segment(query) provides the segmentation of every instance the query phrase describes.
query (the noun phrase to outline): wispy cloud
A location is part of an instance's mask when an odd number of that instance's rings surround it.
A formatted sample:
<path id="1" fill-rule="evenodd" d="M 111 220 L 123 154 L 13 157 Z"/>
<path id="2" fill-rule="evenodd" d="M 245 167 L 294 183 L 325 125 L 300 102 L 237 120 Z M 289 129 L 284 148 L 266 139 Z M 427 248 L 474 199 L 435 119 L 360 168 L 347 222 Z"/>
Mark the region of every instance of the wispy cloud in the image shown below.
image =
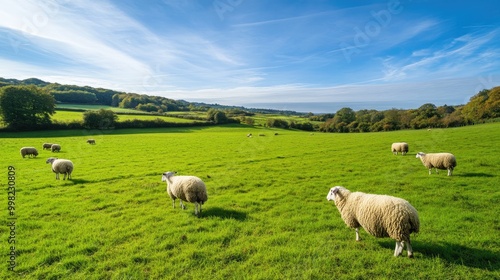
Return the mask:
<path id="1" fill-rule="evenodd" d="M 500 29 L 498 28 L 485 34 L 470 33 L 451 40 L 443 46 L 439 46 L 432 48 L 422 49 L 414 51 L 411 55 L 405 58 L 400 57 L 396 58 L 389 58 L 384 61 L 384 77 L 385 81 L 398 80 L 409 77 L 427 78 L 448 77 L 453 75 L 466 76 L 482 74 L 485 68 L 492 65 L 485 60 L 485 56 L 491 58 L 497 61 L 499 57 L 499 47 L 491 43 L 499 40 Z"/>

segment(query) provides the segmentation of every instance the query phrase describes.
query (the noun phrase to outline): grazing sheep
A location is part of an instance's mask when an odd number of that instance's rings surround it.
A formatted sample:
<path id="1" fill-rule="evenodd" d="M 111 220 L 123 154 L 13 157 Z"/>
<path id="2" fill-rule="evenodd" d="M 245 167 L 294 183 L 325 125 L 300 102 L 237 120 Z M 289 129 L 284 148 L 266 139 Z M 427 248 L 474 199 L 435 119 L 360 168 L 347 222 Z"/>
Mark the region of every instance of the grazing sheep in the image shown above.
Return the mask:
<path id="1" fill-rule="evenodd" d="M 93 139 L 88 139 L 86 142 L 90 144 L 95 144 L 95 140 Z"/>
<path id="2" fill-rule="evenodd" d="M 48 149 L 46 150 L 50 150 L 52 145 L 54 144 L 51 143 L 44 143 L 43 146 L 43 150 Z"/>
<path id="3" fill-rule="evenodd" d="M 396 142 L 391 145 L 391 151 L 396 155 L 399 153 L 397 152 L 401 152 L 402 155 L 405 155 L 409 150 L 408 144 L 405 142 Z"/>
<path id="4" fill-rule="evenodd" d="M 32 157 L 30 156 L 36 157 L 38 154 L 38 152 L 36 148 L 32 147 L 24 147 L 20 149 L 21 156 L 24 158 L 26 157 L 24 156 Z"/>
<path id="5" fill-rule="evenodd" d="M 347 226 L 355 228 L 356 234 L 356 241 L 360 241 L 358 229 L 362 226 L 367 232 L 376 237 L 389 237 L 396 240 L 396 244 L 394 256 L 399 256 L 402 252 L 406 242 L 407 247 L 408 257 L 413 258 L 413 252 L 410 241 L 410 234 L 413 232 L 418 233 L 420 224 L 418 214 L 416 210 L 410 203 L 403 199 L 391 196 L 384 195 L 368 194 L 360 192 L 351 192 L 345 188 L 340 186 L 332 187 L 327 196 L 328 201 L 333 200 Z"/>
<path id="6" fill-rule="evenodd" d="M 51 149 L 52 152 L 56 152 L 54 151 L 60 152 L 61 148 L 62 147 L 58 144 L 52 144 Z"/>
<path id="7" fill-rule="evenodd" d="M 436 173 L 438 173 L 438 169 L 448 169 L 448 176 L 451 176 L 454 169 L 457 165 L 456 159 L 454 155 L 450 153 L 430 153 L 426 154 L 422 152 L 416 153 L 416 158 L 420 158 L 424 166 L 428 168 L 429 172 L 429 175 L 431 175 L 431 171 L 434 166 Z"/>
<path id="8" fill-rule="evenodd" d="M 60 173 L 64 174 L 63 180 L 66 180 L 66 175 L 68 176 L 68 180 L 71 179 L 71 175 L 74 168 L 72 161 L 65 159 L 60 159 L 52 157 L 51 157 L 46 160 L 46 163 L 51 163 L 52 171 L 57 174 L 56 175 L 56 179 L 59 180 L 59 175 Z"/>
<path id="9" fill-rule="evenodd" d="M 193 176 L 174 176 L 175 172 L 164 172 L 162 175 L 162 181 L 167 183 L 167 191 L 169 195 L 173 202 L 173 206 L 175 209 L 175 200 L 177 197 L 180 201 L 180 205 L 182 209 L 186 209 L 185 208 L 183 201 L 191 202 L 195 204 L 195 215 L 200 216 L 202 209 L 202 205 L 206 202 L 208 198 L 205 184 L 200 178 Z M 198 209 L 198 204 L 199 206 L 199 212 Z"/>
<path id="10" fill-rule="evenodd" d="M 252 133 L 248 133 L 250 134 L 247 134 L 247 137 L 252 137 Z"/>

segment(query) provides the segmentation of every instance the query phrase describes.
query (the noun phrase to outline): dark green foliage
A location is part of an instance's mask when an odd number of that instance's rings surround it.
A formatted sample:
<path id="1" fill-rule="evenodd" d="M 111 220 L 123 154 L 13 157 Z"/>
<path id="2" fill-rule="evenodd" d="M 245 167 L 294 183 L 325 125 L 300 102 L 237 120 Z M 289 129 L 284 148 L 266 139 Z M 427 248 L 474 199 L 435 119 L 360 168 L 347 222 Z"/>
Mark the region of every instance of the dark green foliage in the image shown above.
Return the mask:
<path id="1" fill-rule="evenodd" d="M 209 109 L 207 113 L 207 120 L 210 121 L 211 121 L 216 124 L 220 124 L 227 123 L 229 120 L 224 112 L 223 112 L 219 110 L 215 109 L 211 108 L 213 109 Z"/>
<path id="2" fill-rule="evenodd" d="M 39 125 L 43 125 L 50 124 L 51 120 L 50 117 L 55 111 L 55 102 L 54 98 L 36 86 L 31 85 L 31 86 L 22 85 L 20 86 L 8 86 L 0 88 L 0 114 L 2 117 L 4 123 L 6 123 L 8 128 L 20 130 L 27 130 L 32 129 Z"/>
<path id="3" fill-rule="evenodd" d="M 473 123 L 479 122 L 484 119 L 495 118 L 500 118 L 500 87 L 496 87 L 489 90 L 483 90 L 478 93 L 472 97 L 469 102 L 464 106 L 462 110 L 462 114 L 467 121 Z"/>
<path id="4" fill-rule="evenodd" d="M 118 120 L 118 116 L 114 112 L 110 110 L 101 109 L 97 111 L 88 111 L 83 114 L 83 126 L 88 129 L 110 129 L 114 128 L 117 120 Z"/>
<path id="5" fill-rule="evenodd" d="M 282 119 L 278 119 L 271 118 L 267 119 L 266 125 L 267 127 L 280 128 L 286 129 L 290 127 L 287 121 Z"/>
<path id="6" fill-rule="evenodd" d="M 95 94 L 89 92 L 77 90 L 73 90 L 69 91 L 55 91 L 51 92 L 51 93 L 58 102 L 70 103 L 87 104 L 94 104 L 97 100 Z"/>

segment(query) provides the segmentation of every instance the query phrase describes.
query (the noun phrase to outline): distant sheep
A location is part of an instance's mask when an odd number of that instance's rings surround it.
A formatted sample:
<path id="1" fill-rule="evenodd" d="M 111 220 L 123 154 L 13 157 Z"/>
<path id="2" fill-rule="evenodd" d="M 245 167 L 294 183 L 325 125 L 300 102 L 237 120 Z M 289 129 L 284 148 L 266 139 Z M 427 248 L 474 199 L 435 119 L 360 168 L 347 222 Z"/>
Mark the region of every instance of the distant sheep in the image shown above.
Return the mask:
<path id="1" fill-rule="evenodd" d="M 435 168 L 436 173 L 438 173 L 438 169 L 444 169 L 448 170 L 448 176 L 451 176 L 454 169 L 457 165 L 456 159 L 454 155 L 450 153 L 430 153 L 426 154 L 422 152 L 416 153 L 416 158 L 420 158 L 424 166 L 428 168 L 430 176 L 432 168 Z"/>
<path id="2" fill-rule="evenodd" d="M 410 240 L 410 234 L 419 232 L 420 223 L 417 211 L 410 203 L 403 199 L 391 196 L 384 195 L 368 194 L 360 192 L 351 192 L 345 188 L 340 186 L 331 188 L 326 198 L 329 202 L 333 200 L 347 226 L 355 228 L 356 234 L 356 241 L 360 241 L 359 234 L 359 227 L 363 227 L 367 232 L 376 237 L 390 237 L 396 241 L 394 256 L 399 256 L 402 252 L 406 242 L 408 257 L 413 258 L 413 252 Z"/>
<path id="3" fill-rule="evenodd" d="M 60 152 L 61 148 L 62 147 L 58 144 L 52 144 L 51 149 L 52 152 Z"/>
<path id="4" fill-rule="evenodd" d="M 409 150 L 408 144 L 405 142 L 396 142 L 391 145 L 391 151 L 396 155 L 399 153 L 397 152 L 401 152 L 402 155 L 405 155 Z"/>
<path id="5" fill-rule="evenodd" d="M 25 158 L 25 156 L 31 157 L 35 157 L 38 156 L 38 152 L 36 148 L 32 147 L 24 147 L 20 149 L 20 153 L 23 158 Z"/>
<path id="6" fill-rule="evenodd" d="M 90 144 L 96 144 L 94 139 L 88 139 L 86 142 Z"/>
<path id="7" fill-rule="evenodd" d="M 51 149 L 52 143 L 44 143 L 43 146 L 44 151 L 45 149 L 50 150 Z"/>
<path id="8" fill-rule="evenodd" d="M 252 137 L 252 133 L 248 133 L 250 134 L 247 134 L 247 137 Z"/>
<path id="9" fill-rule="evenodd" d="M 173 206 L 175 209 L 175 199 L 179 198 L 181 208 L 185 209 L 183 202 L 184 201 L 190 202 L 195 204 L 195 215 L 200 216 L 202 209 L 202 205 L 207 201 L 208 197 L 205 183 L 199 178 L 194 176 L 174 176 L 175 172 L 164 172 L 162 175 L 162 181 L 167 183 L 167 191 L 169 195 L 173 202 Z M 199 206 L 199 212 L 198 209 L 198 204 Z"/>
<path id="10" fill-rule="evenodd" d="M 73 171 L 74 167 L 72 161 L 65 159 L 60 159 L 52 157 L 51 157 L 46 160 L 46 163 L 50 163 L 53 172 L 56 173 L 56 179 L 59 180 L 59 174 L 64 174 L 63 180 L 66 180 L 66 176 L 67 174 L 68 180 L 71 179 L 71 175 Z"/>

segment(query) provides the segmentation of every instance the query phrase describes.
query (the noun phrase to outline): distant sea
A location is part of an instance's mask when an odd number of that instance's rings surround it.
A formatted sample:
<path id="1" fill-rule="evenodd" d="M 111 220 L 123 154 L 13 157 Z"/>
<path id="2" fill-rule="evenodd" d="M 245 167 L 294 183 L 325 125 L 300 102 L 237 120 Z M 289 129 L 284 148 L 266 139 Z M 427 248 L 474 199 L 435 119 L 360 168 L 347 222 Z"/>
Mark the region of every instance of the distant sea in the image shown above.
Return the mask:
<path id="1" fill-rule="evenodd" d="M 365 109 L 369 110 L 371 109 L 379 111 L 388 110 L 393 108 L 398 109 L 416 109 L 428 102 L 408 101 L 400 101 L 402 102 L 394 101 L 389 102 L 379 101 L 367 101 L 365 102 L 320 102 L 290 103 L 285 102 L 281 103 L 249 103 L 240 105 L 249 108 L 285 110 L 307 113 L 311 112 L 315 114 L 330 113 L 334 113 L 343 108 L 347 107 L 356 111 Z M 441 106 L 445 104 L 433 104 L 437 106 Z M 456 104 L 446 104 L 449 105 L 458 105 Z"/>

